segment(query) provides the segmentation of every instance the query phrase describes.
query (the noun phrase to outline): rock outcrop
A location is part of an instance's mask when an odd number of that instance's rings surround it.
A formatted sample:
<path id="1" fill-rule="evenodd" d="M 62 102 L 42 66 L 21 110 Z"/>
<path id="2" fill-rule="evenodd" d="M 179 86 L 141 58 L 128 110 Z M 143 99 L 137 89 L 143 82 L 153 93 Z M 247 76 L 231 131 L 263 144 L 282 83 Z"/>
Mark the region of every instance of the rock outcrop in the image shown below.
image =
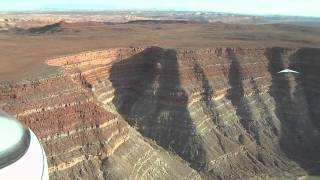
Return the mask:
<path id="1" fill-rule="evenodd" d="M 64 74 L 36 81 L 0 84 L 0 108 L 15 116 L 34 131 L 40 137 L 48 157 L 50 175 L 51 179 L 188 179 L 237 179 L 260 178 L 280 178 L 300 176 L 307 174 L 319 174 L 320 146 L 320 124 L 318 120 L 320 101 L 320 89 L 318 81 L 320 64 L 317 60 L 320 56 L 320 50 L 308 48 L 220 48 L 189 50 L 179 50 L 151 47 L 147 48 L 131 48 L 111 49 L 84 53 L 48 60 L 49 65 L 58 66 L 64 69 Z M 302 73 L 296 75 L 285 75 L 276 73 L 288 66 Z"/>

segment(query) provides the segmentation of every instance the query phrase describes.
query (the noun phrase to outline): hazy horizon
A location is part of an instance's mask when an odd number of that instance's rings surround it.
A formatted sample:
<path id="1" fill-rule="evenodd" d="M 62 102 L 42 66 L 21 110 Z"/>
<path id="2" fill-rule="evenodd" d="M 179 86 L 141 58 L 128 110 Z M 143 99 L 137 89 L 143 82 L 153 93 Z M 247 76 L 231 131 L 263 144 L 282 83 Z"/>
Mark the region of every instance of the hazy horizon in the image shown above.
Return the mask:
<path id="1" fill-rule="evenodd" d="M 163 1 L 147 0 L 134 1 L 128 0 L 119 0 L 116 2 L 97 0 L 77 0 L 79 1 L 71 0 L 67 1 L 61 0 L 6 0 L 1 2 L 0 7 L 0 11 L 4 12 L 5 11 L 17 12 L 22 11 L 79 11 L 92 10 L 101 11 L 105 10 L 112 11 L 183 11 L 192 11 L 215 12 L 239 14 L 256 15 L 274 15 L 299 16 L 320 17 L 320 12 L 317 7 L 320 7 L 320 1 L 310 0 L 308 2 L 301 0 L 244 0 L 240 2 L 236 0 L 227 0 L 223 2 L 216 0 L 201 0 L 195 1 L 187 0 L 183 1 L 179 0 L 161 0 Z"/>

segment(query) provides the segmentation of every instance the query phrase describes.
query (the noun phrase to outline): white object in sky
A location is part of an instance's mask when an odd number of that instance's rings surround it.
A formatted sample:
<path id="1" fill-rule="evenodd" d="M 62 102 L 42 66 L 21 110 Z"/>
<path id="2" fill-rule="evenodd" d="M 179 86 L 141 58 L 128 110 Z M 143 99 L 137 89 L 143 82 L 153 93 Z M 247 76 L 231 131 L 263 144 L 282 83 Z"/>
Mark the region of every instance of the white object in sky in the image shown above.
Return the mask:
<path id="1" fill-rule="evenodd" d="M 22 179 L 39 180 L 49 180 L 47 161 L 45 153 L 38 139 L 35 135 L 31 130 L 24 127 L 18 121 L 11 117 L 5 114 L 0 112 L 0 179 L 7 180 L 18 180 Z"/>
<path id="2" fill-rule="evenodd" d="M 280 73 L 294 73 L 298 74 L 299 72 L 292 70 L 288 69 L 284 69 L 284 70 L 277 72 Z"/>

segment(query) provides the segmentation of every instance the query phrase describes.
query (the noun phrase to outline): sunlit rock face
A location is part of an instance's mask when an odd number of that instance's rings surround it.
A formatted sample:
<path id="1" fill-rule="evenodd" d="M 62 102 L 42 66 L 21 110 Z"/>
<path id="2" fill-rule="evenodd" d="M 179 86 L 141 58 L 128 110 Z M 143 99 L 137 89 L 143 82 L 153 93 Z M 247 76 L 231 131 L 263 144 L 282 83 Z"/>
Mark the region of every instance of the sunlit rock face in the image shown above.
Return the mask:
<path id="1" fill-rule="evenodd" d="M 72 178 L 89 179 L 235 179 L 262 178 L 280 178 L 300 176 L 307 174 L 319 174 L 320 146 L 320 125 L 319 121 L 320 105 L 319 61 L 320 49 L 264 48 L 220 48 L 188 50 L 165 49 L 158 47 L 132 48 L 110 49 L 84 53 L 48 60 L 48 65 L 61 66 L 63 74 L 35 81 L 0 84 L 0 104 L 2 109 L 15 116 L 36 132 L 43 144 L 47 154 L 51 179 L 68 179 Z M 300 72 L 299 74 L 278 74 L 286 67 Z"/>

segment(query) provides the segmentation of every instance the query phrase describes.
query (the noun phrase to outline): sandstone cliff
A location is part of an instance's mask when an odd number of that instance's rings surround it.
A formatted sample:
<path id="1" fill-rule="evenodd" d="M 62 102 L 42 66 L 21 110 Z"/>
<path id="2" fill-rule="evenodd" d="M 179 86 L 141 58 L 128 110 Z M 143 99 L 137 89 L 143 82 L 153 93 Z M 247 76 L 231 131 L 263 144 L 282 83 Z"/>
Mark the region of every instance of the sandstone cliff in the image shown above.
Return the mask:
<path id="1" fill-rule="evenodd" d="M 279 178 L 299 176 L 307 174 L 319 174 L 320 146 L 320 124 L 318 120 L 320 103 L 319 64 L 320 50 L 308 48 L 220 48 L 189 50 L 178 50 L 151 47 L 147 48 L 133 48 L 111 49 L 84 53 L 48 60 L 48 64 L 63 68 L 64 74 L 35 81 L 0 84 L 0 105 L 2 109 L 14 115 L 33 130 L 41 139 L 47 154 L 51 179 L 230 179 L 239 179 L 275 177 Z M 302 74 L 286 76 L 276 73 L 287 67 L 298 70 Z"/>

